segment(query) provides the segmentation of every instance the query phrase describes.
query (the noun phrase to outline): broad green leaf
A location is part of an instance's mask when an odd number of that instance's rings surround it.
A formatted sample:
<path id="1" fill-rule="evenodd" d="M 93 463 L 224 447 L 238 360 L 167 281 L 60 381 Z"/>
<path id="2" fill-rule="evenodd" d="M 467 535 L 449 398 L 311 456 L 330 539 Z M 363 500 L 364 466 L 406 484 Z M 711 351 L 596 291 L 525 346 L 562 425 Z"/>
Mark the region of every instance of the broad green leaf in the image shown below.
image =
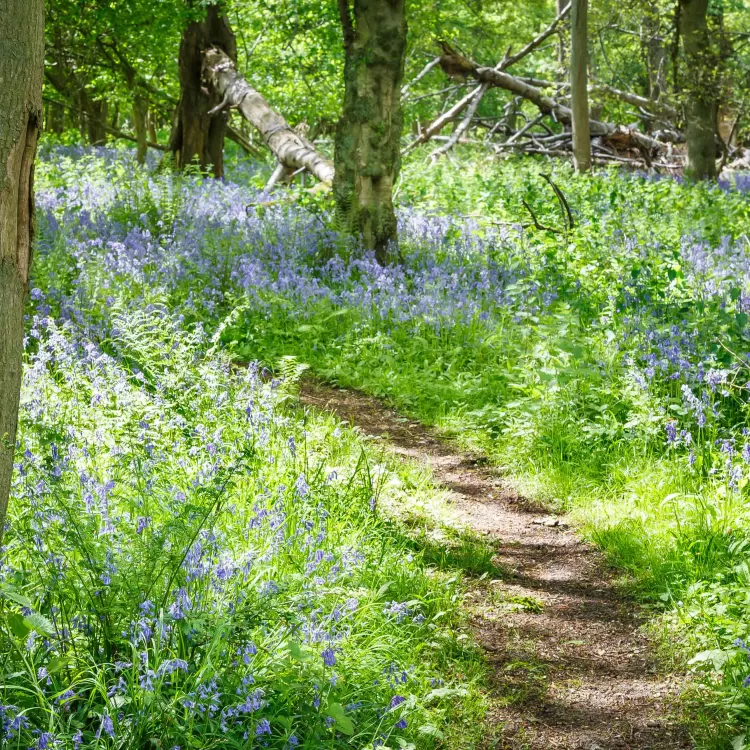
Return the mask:
<path id="1" fill-rule="evenodd" d="M 337 730 L 344 734 L 349 736 L 354 733 L 354 726 L 350 718 L 345 715 L 345 711 L 342 704 L 333 702 L 335 703 L 329 703 L 327 709 L 327 715 L 334 719 Z"/>
<path id="2" fill-rule="evenodd" d="M 37 613 L 33 613 L 24 618 L 24 623 L 30 630 L 34 630 L 43 635 L 49 636 L 54 635 L 55 631 L 54 626 L 51 621 L 42 615 Z"/>
<path id="3" fill-rule="evenodd" d="M 11 587 L 7 585 L 0 585 L 0 594 L 12 601 L 26 608 L 33 609 L 34 605 L 27 597 L 19 593 Z"/>
<path id="4" fill-rule="evenodd" d="M 23 638 L 27 636 L 31 628 L 27 627 L 23 615 L 16 613 L 10 613 L 7 617 L 7 623 L 12 633 L 19 638 Z"/>

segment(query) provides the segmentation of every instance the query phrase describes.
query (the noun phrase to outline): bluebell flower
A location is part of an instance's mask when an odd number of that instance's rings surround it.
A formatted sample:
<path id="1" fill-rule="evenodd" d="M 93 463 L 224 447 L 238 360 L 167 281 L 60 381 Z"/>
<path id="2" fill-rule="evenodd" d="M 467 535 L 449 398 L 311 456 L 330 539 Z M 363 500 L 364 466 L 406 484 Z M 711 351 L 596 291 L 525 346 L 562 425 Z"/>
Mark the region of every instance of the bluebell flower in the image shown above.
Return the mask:
<path id="1" fill-rule="evenodd" d="M 266 734 L 271 734 L 272 732 L 270 722 L 264 718 L 259 720 L 259 721 L 255 728 L 255 732 L 256 736 L 260 736 Z"/>

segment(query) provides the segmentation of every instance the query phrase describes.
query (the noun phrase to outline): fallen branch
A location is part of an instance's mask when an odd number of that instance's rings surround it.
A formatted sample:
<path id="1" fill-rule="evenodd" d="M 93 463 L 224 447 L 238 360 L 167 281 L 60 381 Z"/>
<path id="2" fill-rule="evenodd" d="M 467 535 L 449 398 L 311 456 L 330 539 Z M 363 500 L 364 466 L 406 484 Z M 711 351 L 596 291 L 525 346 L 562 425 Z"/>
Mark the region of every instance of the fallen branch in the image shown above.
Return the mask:
<path id="1" fill-rule="evenodd" d="M 402 87 L 400 95 L 405 96 L 411 88 L 423 78 L 435 67 L 440 63 L 440 56 L 437 56 L 428 63 L 414 79 Z"/>
<path id="2" fill-rule="evenodd" d="M 225 137 L 230 140 L 236 143 L 248 154 L 257 158 L 261 158 L 263 154 L 260 150 L 243 137 L 242 134 L 231 126 L 227 126 Z"/>
<path id="3" fill-rule="evenodd" d="M 548 38 L 554 33 L 561 20 L 570 13 L 571 7 L 571 3 L 567 3 L 569 4 L 563 9 L 546 29 L 533 40 L 530 42 L 516 54 L 511 56 L 506 56 L 499 66 L 499 70 L 504 70 L 518 62 L 536 49 Z"/>
<path id="4" fill-rule="evenodd" d="M 541 224 L 533 210 L 526 200 L 522 198 L 522 203 L 529 213 L 532 219 L 533 224 L 529 224 L 521 225 L 525 228 L 532 226 L 539 230 L 551 232 L 557 234 L 564 234 L 561 230 Z"/>
<path id="5" fill-rule="evenodd" d="M 413 141 L 402 150 L 402 156 L 406 154 L 417 146 L 427 141 L 442 130 L 445 125 L 452 120 L 466 108 L 482 88 L 481 84 L 480 86 L 476 87 L 446 112 L 434 121 Z"/>
<path id="6" fill-rule="evenodd" d="M 331 161 L 318 153 L 312 143 L 294 131 L 282 116 L 270 107 L 263 97 L 238 73 L 232 60 L 223 52 L 217 49 L 210 49 L 204 53 L 204 76 L 222 99 L 218 110 L 236 108 L 242 116 L 258 130 L 265 142 L 281 164 L 294 170 L 304 167 L 320 181 L 329 183 L 333 181 L 334 173 L 334 166 Z"/>
<path id="7" fill-rule="evenodd" d="M 541 90 L 508 73 L 493 68 L 477 66 L 474 70 L 474 77 L 480 82 L 503 88 L 532 102 L 542 113 L 552 115 L 556 121 L 566 125 L 572 125 L 572 113 L 570 109 L 553 98 L 544 94 Z M 651 150 L 663 148 L 663 143 L 649 136 L 640 133 L 635 130 L 591 119 L 590 124 L 590 131 L 592 136 L 600 136 L 612 138 L 620 141 L 622 145 L 628 145 L 628 140 L 637 147 Z"/>
<path id="8" fill-rule="evenodd" d="M 485 83 L 477 89 L 474 97 L 469 105 L 466 113 L 463 119 L 455 129 L 448 141 L 430 154 L 430 158 L 434 160 L 447 153 L 459 140 L 469 127 L 483 96 L 489 88 Z"/>
<path id="9" fill-rule="evenodd" d="M 475 89 L 467 96 L 451 108 L 449 118 L 447 113 L 443 117 L 439 118 L 414 141 L 402 151 L 402 156 L 418 145 L 427 141 L 436 134 L 452 119 L 462 112 L 468 106 L 476 102 L 473 107 L 472 117 L 479 102 L 488 88 L 479 87 Z M 509 55 L 509 49 L 505 57 L 493 70 L 502 71 L 521 60 L 540 46 L 547 38 L 553 34 L 558 24 L 570 11 L 570 2 L 545 30 L 515 55 Z M 456 74 L 472 74 L 477 65 L 456 52 L 446 42 L 440 42 L 444 53 L 437 59 L 442 68 L 450 77 L 456 77 Z M 446 153 L 458 140 L 453 142 L 449 141 L 449 145 L 433 152 L 432 156 Z M 467 123 L 464 130 L 470 125 L 470 117 Z"/>

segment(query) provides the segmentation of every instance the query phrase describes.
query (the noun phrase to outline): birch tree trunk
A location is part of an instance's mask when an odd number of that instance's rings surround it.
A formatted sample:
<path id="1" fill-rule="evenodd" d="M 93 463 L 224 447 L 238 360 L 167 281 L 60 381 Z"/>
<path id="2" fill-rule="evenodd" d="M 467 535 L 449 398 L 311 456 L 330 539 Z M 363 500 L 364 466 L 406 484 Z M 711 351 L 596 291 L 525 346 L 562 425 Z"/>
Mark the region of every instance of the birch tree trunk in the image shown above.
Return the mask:
<path id="1" fill-rule="evenodd" d="M 197 163 L 203 171 L 211 171 L 216 178 L 223 177 L 223 145 L 228 119 L 226 112 L 210 113 L 221 102 L 216 93 L 202 86 L 203 53 L 208 49 L 217 48 L 227 54 L 232 61 L 236 61 L 236 40 L 227 20 L 221 3 L 215 3 L 207 6 L 205 20 L 190 22 L 184 31 L 179 52 L 179 71 L 181 95 L 177 108 L 168 150 L 174 154 L 177 168 L 184 169 L 188 164 Z"/>
<path id="2" fill-rule="evenodd" d="M 572 0 L 571 15 L 571 62 L 570 69 L 573 157 L 576 172 L 585 172 L 591 169 L 591 148 L 589 118 L 587 64 L 588 60 L 587 44 L 588 40 L 588 0 Z"/>
<path id="3" fill-rule="evenodd" d="M 20 395 L 24 325 L 24 308 L 28 287 L 34 224 L 33 178 L 36 147 L 43 116 L 42 93 L 44 42 L 44 19 L 43 0 L 4 0 L 0 5 L 0 154 L 0 301 L 0 545 L 4 528 L 12 474 Z"/>
<path id="4" fill-rule="evenodd" d="M 251 123 L 259 132 L 266 144 L 276 157 L 281 165 L 290 169 L 305 168 L 319 180 L 331 183 L 334 176 L 334 169 L 329 160 L 319 154 L 312 143 L 293 129 L 237 71 L 234 63 L 222 50 L 211 49 L 204 52 L 204 76 L 224 108 L 235 107 L 247 122 Z"/>
<path id="5" fill-rule="evenodd" d="M 400 139 L 403 121 L 400 98 L 403 77 L 406 42 L 405 0 L 353 0 L 353 9 L 349 5 L 349 0 L 338 0 L 345 46 L 345 93 L 343 111 L 336 133 L 334 193 L 339 218 L 345 230 L 362 238 L 365 247 L 373 250 L 379 263 L 386 263 L 397 246 L 397 225 L 392 199 L 393 186 L 400 170 Z"/>
<path id="6" fill-rule="evenodd" d="M 707 19 L 708 0 L 680 0 L 680 30 L 685 60 L 685 86 L 686 92 L 688 161 L 686 175 L 697 180 L 716 178 L 716 144 L 715 137 L 718 107 L 717 62 L 711 48 Z"/>

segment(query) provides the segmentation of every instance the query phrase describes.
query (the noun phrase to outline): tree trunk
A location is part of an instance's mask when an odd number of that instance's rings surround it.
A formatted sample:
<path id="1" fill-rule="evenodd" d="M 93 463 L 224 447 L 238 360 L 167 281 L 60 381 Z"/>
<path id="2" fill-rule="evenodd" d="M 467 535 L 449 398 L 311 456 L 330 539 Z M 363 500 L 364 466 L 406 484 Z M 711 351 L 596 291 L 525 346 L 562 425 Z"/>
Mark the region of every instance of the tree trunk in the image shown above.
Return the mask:
<path id="1" fill-rule="evenodd" d="M 717 61 L 712 51 L 707 21 L 708 0 L 680 0 L 680 30 L 685 60 L 685 75 L 683 81 L 686 95 L 688 160 L 686 175 L 695 180 L 716 178 L 716 145 L 715 138 L 718 103 Z"/>
<path id="2" fill-rule="evenodd" d="M 567 66 L 566 61 L 567 54 L 565 40 L 565 30 L 563 25 L 561 25 L 558 32 L 557 58 L 558 66 L 558 74 L 564 77 L 564 72 Z M 570 2 L 570 0 L 556 0 L 556 11 L 558 16 L 560 15 Z"/>
<path id="3" fill-rule="evenodd" d="M 305 168 L 321 181 L 332 182 L 334 175 L 333 165 L 316 151 L 314 146 L 304 137 L 291 128 L 283 117 L 270 107 L 260 94 L 250 86 L 248 82 L 237 73 L 234 62 L 220 50 L 210 49 L 204 54 L 205 76 L 212 91 L 224 106 L 236 107 L 245 120 L 250 123 L 259 131 L 265 142 L 281 164 L 291 169 Z M 229 136 L 236 140 L 236 134 Z"/>
<path id="4" fill-rule="evenodd" d="M 148 141 L 147 125 L 148 111 L 148 102 L 144 95 L 140 92 L 136 91 L 133 98 L 133 122 L 136 139 L 136 148 L 137 162 L 140 164 L 145 164 L 147 155 Z"/>
<path id="5" fill-rule="evenodd" d="M 96 146 L 101 146 L 106 145 L 107 135 L 104 125 L 106 121 L 108 108 L 106 101 L 98 100 L 92 100 L 87 91 L 83 88 L 80 93 L 80 108 L 83 115 L 85 131 L 89 145 Z"/>
<path id="6" fill-rule="evenodd" d="M 0 6 L 0 106 L 0 251 L 0 545 L 4 528 L 12 474 L 20 395 L 24 325 L 24 307 L 28 286 L 34 225 L 33 173 L 37 139 L 42 123 L 42 95 L 44 40 L 44 19 L 43 0 L 5 0 Z"/>
<path id="7" fill-rule="evenodd" d="M 573 157 L 576 172 L 585 172 L 591 169 L 591 146 L 589 122 L 588 87 L 587 67 L 588 59 L 587 47 L 588 37 L 588 0 L 572 0 L 571 17 L 571 62 L 570 69 Z"/>
<path id="8" fill-rule="evenodd" d="M 149 136 L 152 142 L 156 143 L 158 141 L 155 118 L 156 114 L 152 108 L 148 112 L 148 128 Z"/>
<path id="9" fill-rule="evenodd" d="M 400 100 L 406 44 L 405 0 L 354 0 L 353 19 L 348 0 L 338 0 L 344 37 L 345 57 L 345 94 L 342 116 L 338 124 L 335 145 L 335 166 L 334 195 L 340 220 L 347 231 L 362 237 L 365 247 L 374 251 L 378 262 L 385 263 L 397 245 L 397 224 L 392 201 L 392 190 L 400 168 L 400 142 L 403 120 Z"/>
<path id="10" fill-rule="evenodd" d="M 192 163 L 198 164 L 202 171 L 211 171 L 217 179 L 223 176 L 223 145 L 228 119 L 226 112 L 210 113 L 221 102 L 214 90 L 206 91 L 202 84 L 203 53 L 208 49 L 217 48 L 223 51 L 232 61 L 236 61 L 236 41 L 220 3 L 207 6 L 205 20 L 190 22 L 183 33 L 179 54 L 179 72 L 181 93 L 168 149 L 174 154 L 177 168 L 182 169 Z"/>

